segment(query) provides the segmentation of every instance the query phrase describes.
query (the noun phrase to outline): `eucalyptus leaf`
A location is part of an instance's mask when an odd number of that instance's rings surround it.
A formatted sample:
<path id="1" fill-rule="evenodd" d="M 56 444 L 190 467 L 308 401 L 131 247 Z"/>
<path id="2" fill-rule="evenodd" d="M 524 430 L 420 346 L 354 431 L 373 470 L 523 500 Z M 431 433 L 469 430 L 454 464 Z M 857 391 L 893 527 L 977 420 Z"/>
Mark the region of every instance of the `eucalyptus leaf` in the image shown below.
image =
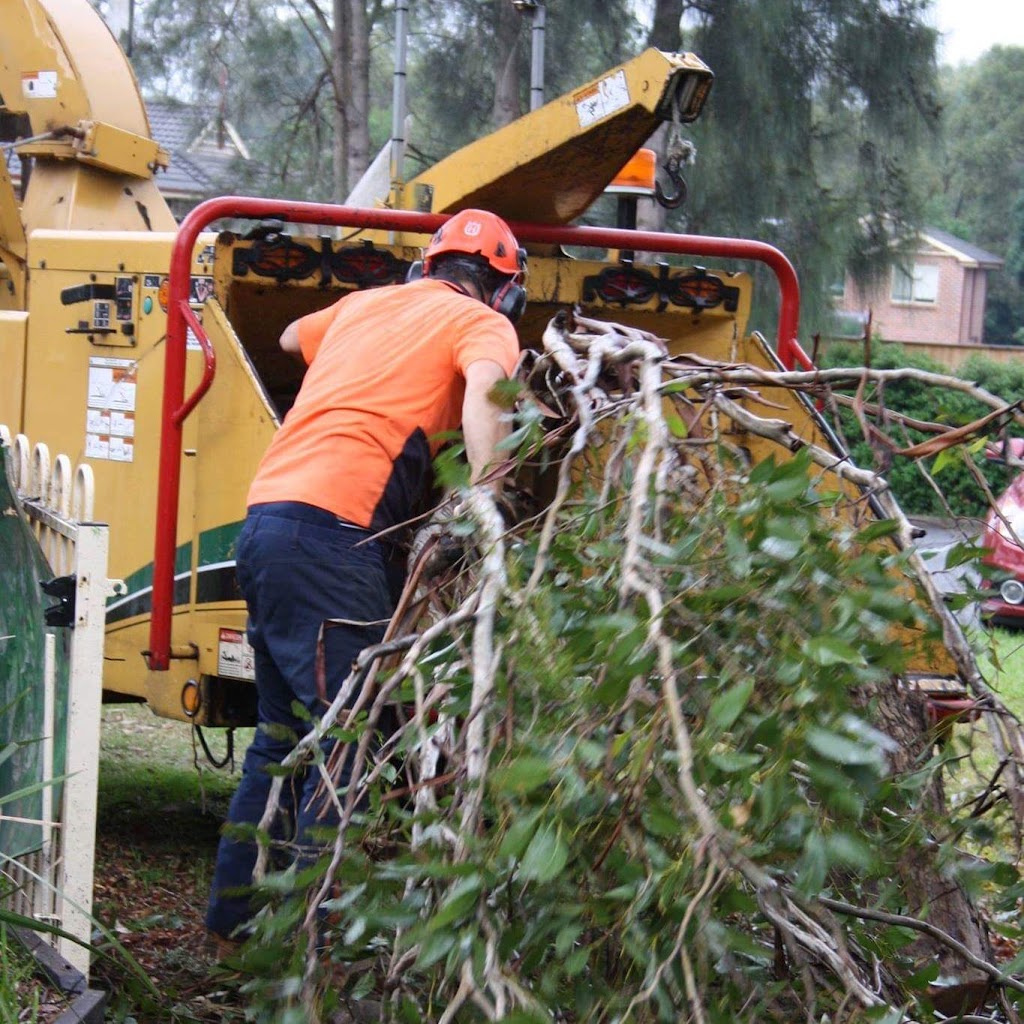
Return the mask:
<path id="1" fill-rule="evenodd" d="M 547 821 L 538 828 L 524 854 L 520 866 L 520 874 L 523 879 L 542 883 L 550 881 L 561 873 L 568 860 L 569 849 L 561 837 L 558 827 Z"/>
<path id="2" fill-rule="evenodd" d="M 707 716 L 707 728 L 713 735 L 727 730 L 734 724 L 747 706 L 754 690 L 754 681 L 751 677 L 742 680 L 717 697 L 712 703 Z"/>
<path id="3" fill-rule="evenodd" d="M 807 733 L 807 743 L 813 750 L 826 759 L 842 765 L 871 765 L 880 763 L 880 754 L 878 748 L 822 728 L 810 727 Z"/>
<path id="4" fill-rule="evenodd" d="M 821 635 L 809 638 L 804 645 L 804 651 L 811 660 L 821 666 L 844 665 L 865 665 L 866 661 L 861 653 L 845 641 L 837 637 L 829 635 Z"/>
<path id="5" fill-rule="evenodd" d="M 430 927 L 434 930 L 439 930 L 460 919 L 475 905 L 482 888 L 482 879 L 476 874 L 457 881 L 453 886 L 429 921 Z"/>
<path id="6" fill-rule="evenodd" d="M 490 775 L 490 782 L 498 792 L 513 793 L 523 795 L 536 789 L 550 780 L 552 776 L 552 764 L 539 756 L 523 755 L 508 763 L 493 769 Z"/>

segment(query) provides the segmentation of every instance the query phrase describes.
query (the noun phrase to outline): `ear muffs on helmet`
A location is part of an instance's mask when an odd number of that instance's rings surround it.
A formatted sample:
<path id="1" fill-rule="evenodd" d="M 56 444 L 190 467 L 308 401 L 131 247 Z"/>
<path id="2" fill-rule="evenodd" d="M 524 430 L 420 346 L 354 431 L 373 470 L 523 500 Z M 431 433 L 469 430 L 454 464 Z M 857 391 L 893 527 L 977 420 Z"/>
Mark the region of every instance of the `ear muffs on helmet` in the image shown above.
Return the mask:
<path id="1" fill-rule="evenodd" d="M 525 288 L 514 280 L 508 280 L 502 284 L 492 293 L 489 304 L 491 308 L 505 316 L 515 325 L 521 317 L 527 304 L 527 293 Z"/>

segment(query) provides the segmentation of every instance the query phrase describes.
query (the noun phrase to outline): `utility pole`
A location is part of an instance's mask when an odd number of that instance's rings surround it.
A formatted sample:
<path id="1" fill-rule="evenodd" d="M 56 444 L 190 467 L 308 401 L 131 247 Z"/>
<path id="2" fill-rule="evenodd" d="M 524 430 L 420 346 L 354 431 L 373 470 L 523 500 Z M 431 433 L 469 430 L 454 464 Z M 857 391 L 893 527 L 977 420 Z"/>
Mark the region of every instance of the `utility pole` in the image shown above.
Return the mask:
<path id="1" fill-rule="evenodd" d="M 544 101 L 546 8 L 542 0 L 512 0 L 513 6 L 521 13 L 530 15 L 532 25 L 531 40 L 531 76 L 530 109 L 535 110 L 542 106 Z"/>
<path id="2" fill-rule="evenodd" d="M 395 33 L 393 87 L 393 110 L 391 140 L 390 175 L 392 188 L 401 188 L 404 183 L 404 163 L 406 146 L 405 129 L 407 106 L 407 52 L 409 5 L 408 0 L 395 0 Z"/>
<path id="3" fill-rule="evenodd" d="M 129 59 L 132 55 L 134 28 L 134 12 L 135 4 L 134 0 L 110 0 L 107 23 L 112 33 L 124 50 Z"/>

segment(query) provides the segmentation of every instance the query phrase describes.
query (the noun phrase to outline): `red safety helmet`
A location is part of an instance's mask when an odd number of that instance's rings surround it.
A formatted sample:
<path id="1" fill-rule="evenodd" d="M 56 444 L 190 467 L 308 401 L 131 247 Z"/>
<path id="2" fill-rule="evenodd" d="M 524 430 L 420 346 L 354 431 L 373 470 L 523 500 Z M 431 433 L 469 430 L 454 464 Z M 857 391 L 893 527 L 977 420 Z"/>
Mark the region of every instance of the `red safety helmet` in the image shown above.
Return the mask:
<path id="1" fill-rule="evenodd" d="M 503 275 L 518 276 L 526 270 L 526 252 L 519 245 L 509 226 L 498 216 L 488 211 L 473 209 L 467 209 L 455 214 L 436 231 L 425 251 L 423 271 L 428 274 L 433 257 L 446 253 L 457 253 L 483 256 L 492 268 Z"/>

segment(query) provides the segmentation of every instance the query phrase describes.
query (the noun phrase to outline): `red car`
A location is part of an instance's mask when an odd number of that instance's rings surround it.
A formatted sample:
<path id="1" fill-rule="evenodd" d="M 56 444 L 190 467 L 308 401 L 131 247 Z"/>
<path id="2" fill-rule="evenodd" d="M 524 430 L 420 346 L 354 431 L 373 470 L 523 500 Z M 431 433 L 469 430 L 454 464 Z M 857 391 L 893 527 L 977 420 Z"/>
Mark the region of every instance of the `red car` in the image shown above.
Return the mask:
<path id="1" fill-rule="evenodd" d="M 982 559 L 982 587 L 991 593 L 982 601 L 982 616 L 992 623 L 1024 626 L 1024 473 L 1019 473 L 1012 481 L 1007 489 L 997 500 L 995 509 L 989 512 L 980 541 L 987 552 Z M 1014 438 L 1009 441 L 1010 453 L 1017 459 L 1024 459 L 1024 439 Z M 989 451 L 989 457 L 1002 460 L 1004 455 L 1001 447 Z M 985 572 L 986 566 L 996 571 L 990 576 Z"/>

